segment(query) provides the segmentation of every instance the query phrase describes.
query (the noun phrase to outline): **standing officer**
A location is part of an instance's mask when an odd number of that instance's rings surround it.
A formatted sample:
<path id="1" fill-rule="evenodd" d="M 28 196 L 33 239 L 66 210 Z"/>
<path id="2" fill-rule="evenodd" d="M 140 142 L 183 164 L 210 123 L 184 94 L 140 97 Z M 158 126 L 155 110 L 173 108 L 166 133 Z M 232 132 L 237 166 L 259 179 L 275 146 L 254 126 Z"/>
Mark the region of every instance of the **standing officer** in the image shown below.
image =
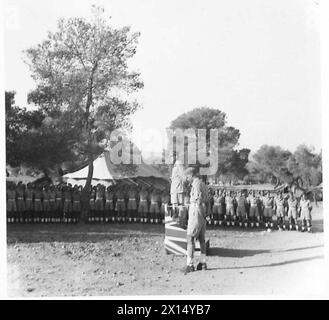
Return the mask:
<path id="1" fill-rule="evenodd" d="M 188 216 L 187 233 L 187 265 L 185 270 L 185 274 L 194 271 L 194 264 L 195 240 L 198 239 L 200 243 L 200 261 L 197 266 L 197 270 L 207 270 L 206 257 L 206 244 L 205 240 L 206 226 L 206 220 L 207 212 L 206 205 L 208 201 L 208 192 L 207 187 L 202 181 L 197 173 L 196 169 L 191 169 L 191 174 L 189 178 L 192 183 L 192 186 L 190 196 L 190 204 Z"/>

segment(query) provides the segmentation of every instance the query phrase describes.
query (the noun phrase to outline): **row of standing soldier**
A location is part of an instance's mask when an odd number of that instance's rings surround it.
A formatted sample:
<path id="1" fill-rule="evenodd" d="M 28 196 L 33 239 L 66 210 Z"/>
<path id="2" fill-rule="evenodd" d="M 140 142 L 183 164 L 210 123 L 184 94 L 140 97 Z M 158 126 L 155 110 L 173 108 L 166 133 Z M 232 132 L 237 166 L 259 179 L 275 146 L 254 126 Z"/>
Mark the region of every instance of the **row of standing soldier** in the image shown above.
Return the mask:
<path id="1" fill-rule="evenodd" d="M 82 202 L 81 198 L 82 190 L 82 186 L 68 184 L 48 185 L 42 186 L 29 183 L 25 186 L 22 182 L 17 185 L 12 183 L 7 186 L 7 221 L 10 223 L 77 223 L 81 218 L 81 210 Z M 124 222 L 163 223 L 169 200 L 169 194 L 168 190 L 146 187 L 115 185 L 106 188 L 104 185 L 90 186 L 89 194 L 90 196 L 89 203 L 89 214 L 86 220 L 89 222 Z"/>
<path id="2" fill-rule="evenodd" d="M 303 194 L 299 200 L 292 193 L 287 196 L 280 192 L 273 196 L 268 192 L 262 191 L 257 193 L 253 190 L 247 195 L 243 192 L 236 192 L 221 190 L 209 191 L 209 196 L 207 209 L 209 224 L 226 226 L 257 227 L 304 230 L 311 231 L 311 214 L 312 206 L 310 201 Z M 87 222 L 139 222 L 162 223 L 171 206 L 168 189 L 162 190 L 151 188 L 132 186 L 117 186 L 106 187 L 100 184 L 90 188 L 89 214 Z M 22 223 L 55 222 L 61 222 L 70 223 L 79 221 L 81 209 L 81 186 L 65 184 L 39 186 L 29 183 L 26 186 L 20 182 L 18 185 L 12 184 L 7 185 L 7 217 L 9 223 L 18 222 Z M 180 203 L 179 209 L 186 212 L 189 205 L 188 191 L 183 194 L 178 194 L 179 199 L 171 200 L 172 204 Z"/>
<path id="3" fill-rule="evenodd" d="M 218 190 L 209 190 L 207 209 L 208 220 L 208 224 L 228 227 L 233 226 L 257 228 L 265 228 L 269 231 L 275 228 L 282 230 L 297 230 L 311 232 L 311 228 L 312 214 L 311 216 L 312 206 L 311 202 L 304 193 L 300 198 L 295 197 L 293 193 L 285 194 L 278 192 L 274 195 L 267 191 L 251 191 L 248 193 L 241 191 L 236 192 L 216 189 Z M 181 199 L 176 207 L 177 215 L 186 216 L 188 210 L 189 200 L 188 190 L 184 194 L 180 194 Z"/>

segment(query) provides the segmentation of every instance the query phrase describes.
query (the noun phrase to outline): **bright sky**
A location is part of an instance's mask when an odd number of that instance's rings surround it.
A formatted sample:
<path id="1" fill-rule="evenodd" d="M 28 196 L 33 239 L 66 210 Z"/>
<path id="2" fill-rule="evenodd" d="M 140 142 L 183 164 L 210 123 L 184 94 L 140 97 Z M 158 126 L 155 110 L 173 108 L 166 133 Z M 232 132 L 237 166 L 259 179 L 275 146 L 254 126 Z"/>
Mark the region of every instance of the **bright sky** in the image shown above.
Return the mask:
<path id="1" fill-rule="evenodd" d="M 26 94 L 34 85 L 27 67 L 23 62 L 22 50 L 43 40 L 48 30 L 54 30 L 58 17 L 88 16 L 92 4 L 104 5 L 115 26 L 131 25 L 133 31 L 141 32 L 140 43 L 132 65 L 141 72 L 145 87 L 137 97 L 144 108 L 133 116 L 133 124 L 144 129 L 156 128 L 163 130 L 180 114 L 196 107 L 205 106 L 217 108 L 227 113 L 228 124 L 241 130 L 240 147 L 247 147 L 255 150 L 263 144 L 274 144 L 292 150 L 301 143 L 312 145 L 318 150 L 322 149 L 321 128 L 320 80 L 320 51 L 317 14 L 319 6 L 315 0 L 225 0 L 107 0 L 103 1 L 77 0 L 5 0 L 6 23 L 5 28 L 5 86 L 7 90 L 17 90 L 16 103 L 21 106 L 27 106 Z M 160 143 L 154 143 L 155 147 L 159 147 Z"/>

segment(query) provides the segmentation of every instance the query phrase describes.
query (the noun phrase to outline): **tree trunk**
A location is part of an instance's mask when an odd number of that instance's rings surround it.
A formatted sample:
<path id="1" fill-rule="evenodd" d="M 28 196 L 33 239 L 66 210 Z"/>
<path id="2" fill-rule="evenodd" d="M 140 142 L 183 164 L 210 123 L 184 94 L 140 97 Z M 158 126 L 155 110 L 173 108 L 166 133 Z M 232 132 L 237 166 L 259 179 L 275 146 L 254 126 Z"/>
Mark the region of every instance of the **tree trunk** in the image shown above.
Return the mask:
<path id="1" fill-rule="evenodd" d="M 90 194 L 89 190 L 90 188 L 93 175 L 93 168 L 94 170 L 93 163 L 93 159 L 92 155 L 89 155 L 88 172 L 88 174 L 86 182 L 84 187 L 82 191 L 81 198 L 81 217 L 82 221 L 87 222 L 88 215 L 90 208 L 89 206 Z"/>

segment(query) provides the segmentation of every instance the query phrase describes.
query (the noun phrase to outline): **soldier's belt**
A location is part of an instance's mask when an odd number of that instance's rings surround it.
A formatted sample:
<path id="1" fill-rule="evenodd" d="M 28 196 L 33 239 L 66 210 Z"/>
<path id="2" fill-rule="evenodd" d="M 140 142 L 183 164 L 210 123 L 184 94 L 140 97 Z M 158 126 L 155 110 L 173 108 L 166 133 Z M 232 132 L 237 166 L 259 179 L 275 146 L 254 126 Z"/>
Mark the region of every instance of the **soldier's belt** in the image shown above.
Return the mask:
<path id="1" fill-rule="evenodd" d="M 152 202 L 151 200 L 151 204 L 158 204 L 158 202 Z"/>
<path id="2" fill-rule="evenodd" d="M 65 202 L 71 202 L 71 200 L 69 199 L 65 199 Z"/>
<path id="3" fill-rule="evenodd" d="M 19 197 L 16 199 L 20 200 L 24 200 L 24 198 L 23 197 Z"/>
<path id="4" fill-rule="evenodd" d="M 72 202 L 79 203 L 80 203 L 80 200 L 75 200 Z"/>
<path id="5" fill-rule="evenodd" d="M 129 198 L 129 201 L 136 201 L 136 199 L 134 198 Z"/>
<path id="6" fill-rule="evenodd" d="M 113 199 L 106 199 L 106 202 L 113 202 Z"/>
<path id="7" fill-rule="evenodd" d="M 29 201 L 32 201 L 32 198 L 28 198 L 25 200 Z"/>
<path id="8" fill-rule="evenodd" d="M 141 198 L 140 202 L 146 202 L 148 200 L 142 199 Z"/>
<path id="9" fill-rule="evenodd" d="M 123 199 L 117 199 L 117 201 L 122 202 L 125 200 Z"/>
<path id="10" fill-rule="evenodd" d="M 48 199 L 44 199 L 44 202 L 49 202 L 49 200 Z"/>
<path id="11" fill-rule="evenodd" d="M 35 201 L 41 201 L 41 199 L 35 199 Z"/>
<path id="12" fill-rule="evenodd" d="M 62 200 L 62 198 L 56 198 L 56 200 Z"/>

